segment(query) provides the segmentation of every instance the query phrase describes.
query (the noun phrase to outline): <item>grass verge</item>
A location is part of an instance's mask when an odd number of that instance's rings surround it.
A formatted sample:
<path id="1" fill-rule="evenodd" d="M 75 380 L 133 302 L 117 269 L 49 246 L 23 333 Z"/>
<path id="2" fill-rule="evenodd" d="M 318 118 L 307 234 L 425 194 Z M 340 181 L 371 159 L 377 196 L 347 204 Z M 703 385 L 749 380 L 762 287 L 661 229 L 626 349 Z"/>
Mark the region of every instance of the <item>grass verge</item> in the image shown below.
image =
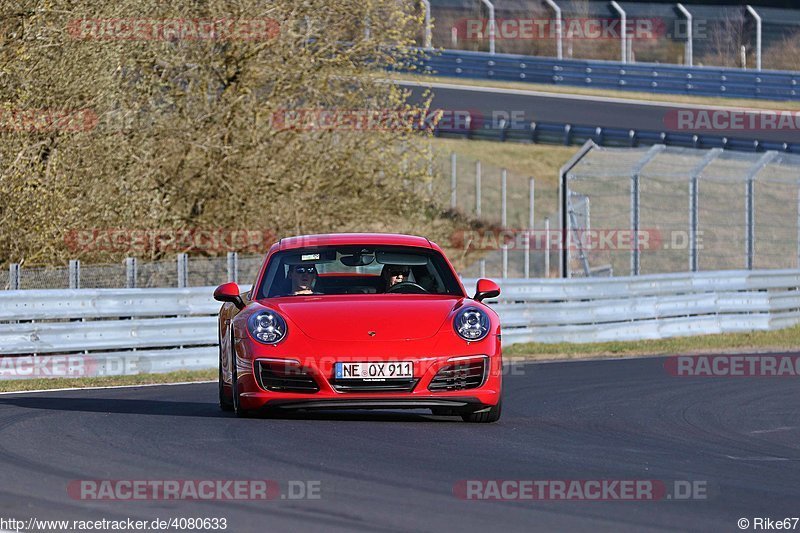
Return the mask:
<path id="1" fill-rule="evenodd" d="M 127 376 L 116 376 L 85 378 L 42 378 L 19 380 L 0 381 L 0 392 L 24 391 L 67 388 L 84 388 L 118 386 L 129 386 L 153 384 L 161 384 L 216 380 L 218 375 L 217 369 L 194 371 L 178 371 L 160 374 L 143 374 Z"/>
<path id="2" fill-rule="evenodd" d="M 516 344 L 504 349 L 505 356 L 538 360 L 578 359 L 602 357 L 618 357 L 743 352 L 765 352 L 787 350 L 797 350 L 800 345 L 800 325 L 773 331 L 760 331 L 744 333 L 680 337 L 656 340 L 594 343 L 581 344 L 575 343 L 561 343 L 555 344 L 533 343 Z"/>
<path id="3" fill-rule="evenodd" d="M 595 89 L 580 87 L 493 80 L 486 80 L 463 78 L 392 73 L 391 79 L 424 83 L 427 82 L 455 84 L 482 87 L 487 87 L 533 91 L 561 94 L 620 98 L 634 100 L 683 104 L 706 105 L 726 107 L 735 107 L 770 110 L 800 110 L 800 102 L 726 98 L 701 97 L 672 94 L 659 94 L 643 92 L 606 89 Z"/>

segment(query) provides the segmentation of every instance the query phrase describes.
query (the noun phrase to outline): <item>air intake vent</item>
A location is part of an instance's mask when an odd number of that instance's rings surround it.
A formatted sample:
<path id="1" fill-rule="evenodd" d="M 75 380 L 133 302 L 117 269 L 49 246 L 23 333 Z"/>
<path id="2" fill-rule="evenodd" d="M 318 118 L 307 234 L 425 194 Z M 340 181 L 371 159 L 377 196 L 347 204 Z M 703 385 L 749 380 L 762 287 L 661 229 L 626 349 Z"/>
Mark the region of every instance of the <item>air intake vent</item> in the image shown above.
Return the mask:
<path id="1" fill-rule="evenodd" d="M 261 387 L 266 390 L 278 392 L 315 393 L 319 391 L 319 386 L 312 376 L 304 368 L 288 364 L 284 362 L 257 360 L 258 368 L 257 376 Z"/>
<path id="2" fill-rule="evenodd" d="M 486 369 L 486 358 L 450 364 L 440 369 L 427 388 L 432 392 L 455 391 L 469 389 L 478 387 L 482 385 L 484 380 Z"/>

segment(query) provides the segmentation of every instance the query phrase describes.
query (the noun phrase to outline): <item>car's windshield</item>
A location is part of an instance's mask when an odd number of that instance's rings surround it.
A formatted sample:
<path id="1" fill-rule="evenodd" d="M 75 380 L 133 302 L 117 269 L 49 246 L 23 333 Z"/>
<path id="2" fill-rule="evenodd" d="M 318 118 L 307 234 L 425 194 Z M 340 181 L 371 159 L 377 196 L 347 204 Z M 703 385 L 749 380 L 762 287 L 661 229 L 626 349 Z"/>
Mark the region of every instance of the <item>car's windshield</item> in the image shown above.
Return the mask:
<path id="1" fill-rule="evenodd" d="M 462 289 L 443 256 L 438 251 L 409 247 L 385 246 L 332 246 L 296 249 L 273 254 L 258 292 L 258 298 L 286 296 L 349 294 L 426 294 L 463 296 Z"/>

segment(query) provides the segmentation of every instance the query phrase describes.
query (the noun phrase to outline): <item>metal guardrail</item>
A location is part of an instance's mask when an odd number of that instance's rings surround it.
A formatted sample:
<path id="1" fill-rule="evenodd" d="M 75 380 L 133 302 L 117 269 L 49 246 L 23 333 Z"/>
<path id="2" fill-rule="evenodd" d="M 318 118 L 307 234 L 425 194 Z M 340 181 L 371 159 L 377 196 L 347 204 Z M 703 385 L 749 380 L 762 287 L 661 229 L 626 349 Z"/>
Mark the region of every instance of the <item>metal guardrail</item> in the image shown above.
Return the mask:
<path id="1" fill-rule="evenodd" d="M 720 148 L 730 150 L 751 152 L 774 151 L 793 153 L 800 153 L 800 143 L 792 143 L 755 139 L 730 138 L 722 135 L 673 132 L 635 129 L 608 128 L 566 123 L 542 122 L 533 122 L 523 125 L 504 124 L 501 120 L 501 124 L 481 124 L 475 127 L 437 127 L 432 131 L 435 137 L 453 137 L 477 140 L 484 140 L 572 145 L 580 145 L 590 140 L 601 146 L 622 147 L 650 146 L 658 144 L 681 147 L 704 149 Z"/>
<path id="2" fill-rule="evenodd" d="M 502 297 L 492 303 L 503 322 L 503 341 L 506 345 L 523 342 L 591 342 L 653 339 L 677 336 L 775 329 L 800 323 L 800 270 L 778 270 L 770 271 L 733 271 L 667 274 L 612 278 L 532 279 L 501 279 Z M 11 379 L 42 376 L 34 370 L 40 360 L 49 374 L 55 370 L 46 366 L 55 357 L 66 358 L 61 374 L 91 376 L 213 368 L 217 359 L 216 314 L 220 305 L 212 300 L 212 286 L 180 289 L 115 289 L 6 291 L 0 294 L 0 356 L 0 378 Z M 471 291 L 477 280 L 464 279 L 465 286 Z M 27 365 L 14 365 L 20 361 L 28 361 Z"/>
<path id="3" fill-rule="evenodd" d="M 780 71 L 751 71 L 731 68 L 693 67 L 646 63 L 627 63 L 606 61 L 557 59 L 532 56 L 451 50 L 422 51 L 417 68 L 438 75 L 455 77 L 529 82 L 534 83 L 669 94 L 775 100 L 800 101 L 800 72 Z"/>

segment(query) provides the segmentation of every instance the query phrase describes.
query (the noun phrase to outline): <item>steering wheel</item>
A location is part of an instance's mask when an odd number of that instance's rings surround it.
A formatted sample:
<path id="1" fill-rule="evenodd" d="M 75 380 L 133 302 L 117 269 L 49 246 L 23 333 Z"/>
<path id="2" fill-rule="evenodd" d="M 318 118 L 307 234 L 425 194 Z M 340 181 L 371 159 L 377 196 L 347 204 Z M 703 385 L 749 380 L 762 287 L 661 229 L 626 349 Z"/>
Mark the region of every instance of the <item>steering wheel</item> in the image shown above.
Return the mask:
<path id="1" fill-rule="evenodd" d="M 403 281 L 391 286 L 387 289 L 386 293 L 391 293 L 420 294 L 425 294 L 429 292 L 425 288 L 418 284 L 410 281 Z"/>

